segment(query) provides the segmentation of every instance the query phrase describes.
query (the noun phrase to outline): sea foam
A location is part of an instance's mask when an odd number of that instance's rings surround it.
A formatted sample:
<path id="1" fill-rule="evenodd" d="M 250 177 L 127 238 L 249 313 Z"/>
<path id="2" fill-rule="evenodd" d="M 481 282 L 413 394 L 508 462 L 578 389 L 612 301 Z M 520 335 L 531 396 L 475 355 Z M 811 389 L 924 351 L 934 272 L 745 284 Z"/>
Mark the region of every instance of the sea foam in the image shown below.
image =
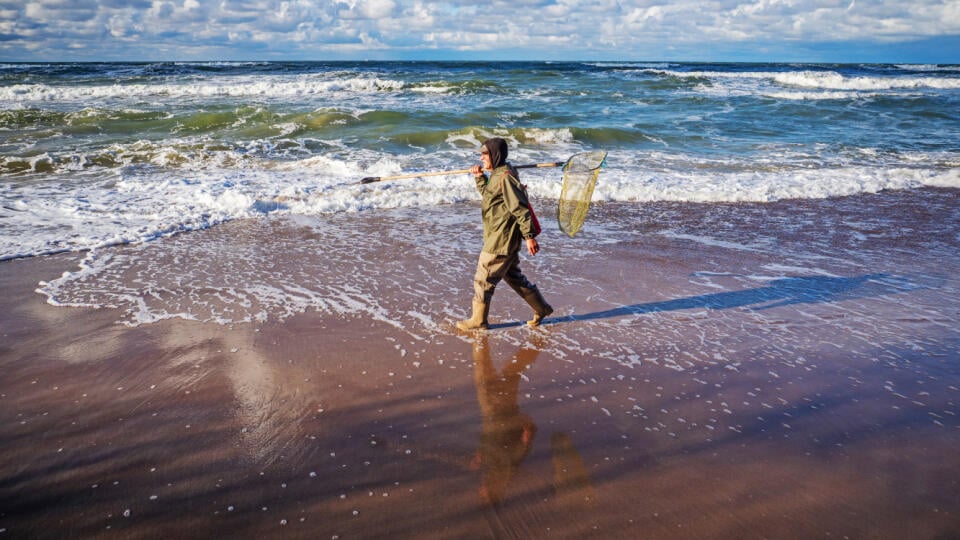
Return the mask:
<path id="1" fill-rule="evenodd" d="M 415 208 L 479 200 L 470 175 L 415 178 L 359 185 L 362 177 L 391 175 L 402 171 L 425 170 L 411 160 L 371 153 L 364 159 L 345 161 L 326 156 L 225 169 L 218 166 L 187 171 L 156 172 L 146 176 L 116 172 L 103 179 L 67 185 L 20 185 L 13 192 L 8 184 L 0 193 L 6 233 L 0 243 L 1 259 L 148 241 L 187 231 L 207 228 L 230 220 L 282 213 L 309 215 L 370 211 L 380 208 Z M 692 162 L 681 168 L 674 162 L 662 170 L 657 154 L 609 155 L 593 196 L 595 201 L 628 202 L 671 201 L 706 203 L 729 202 L 767 202 L 788 199 L 816 199 L 921 187 L 960 188 L 960 173 L 955 169 L 933 169 L 922 166 L 931 156 L 917 156 L 918 166 L 825 166 L 814 168 L 781 166 L 765 171 L 744 163 L 713 164 L 714 171 Z M 521 177 L 540 208 L 548 207 L 560 197 L 563 173 L 558 169 L 521 170 Z M 545 161 L 544 156 L 519 154 L 515 163 Z M 457 163 L 454 159 L 434 165 L 438 171 Z M 62 190 L 55 198 L 46 194 L 52 189 Z"/>
<path id="2" fill-rule="evenodd" d="M 868 91 L 911 89 L 929 89 L 952 90 L 960 89 L 960 77 L 921 77 L 875 76 L 849 76 L 829 71 L 789 71 L 785 72 L 775 71 L 732 72 L 710 71 L 683 71 L 671 69 L 653 69 L 645 68 L 645 72 L 681 78 L 708 79 L 718 81 L 730 80 L 753 81 L 770 81 L 784 87 L 831 90 Z"/>
<path id="3" fill-rule="evenodd" d="M 45 84 L 19 84 L 8 86 L 0 86 L 0 103 L 6 103 L 10 105 L 34 102 L 88 102 L 92 100 L 132 99 L 231 98 L 243 97 L 260 98 L 286 98 L 337 93 L 365 93 L 401 90 L 407 86 L 403 81 L 366 77 L 354 77 L 342 79 L 332 79 L 303 76 L 291 77 L 225 77 L 215 82 L 152 84 L 54 86 Z"/>

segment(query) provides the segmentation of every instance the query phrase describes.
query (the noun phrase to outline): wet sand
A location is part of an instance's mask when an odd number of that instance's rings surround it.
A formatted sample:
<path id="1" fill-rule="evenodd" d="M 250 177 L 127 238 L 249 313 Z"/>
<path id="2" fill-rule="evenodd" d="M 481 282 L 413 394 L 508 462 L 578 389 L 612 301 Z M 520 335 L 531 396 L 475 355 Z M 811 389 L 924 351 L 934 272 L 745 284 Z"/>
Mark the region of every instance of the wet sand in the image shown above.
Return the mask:
<path id="1" fill-rule="evenodd" d="M 497 290 L 487 333 L 458 334 L 452 323 L 467 314 L 476 216 L 472 205 L 311 218 L 274 217 L 241 222 L 109 251 L 114 267 L 59 289 L 59 301 L 84 299 L 116 307 L 55 307 L 34 289 L 76 267 L 84 253 L 0 262 L 0 538 L 300 537 L 305 538 L 955 538 L 960 536 L 960 329 L 960 193 L 942 189 L 831 200 L 735 205 L 597 205 L 582 236 L 569 240 L 548 227 L 542 254 L 521 264 L 558 310 L 539 331 L 523 327 L 527 307 L 505 286 Z M 146 304 L 151 313 L 187 311 L 209 322 L 172 318 L 138 324 Z M 134 291 L 151 283 L 138 302 L 112 295 L 112 279 Z M 238 285 L 222 286 L 239 276 L 262 292 L 251 302 Z M 243 309 L 259 315 L 243 323 Z M 230 266 L 239 253 L 246 266 Z"/>

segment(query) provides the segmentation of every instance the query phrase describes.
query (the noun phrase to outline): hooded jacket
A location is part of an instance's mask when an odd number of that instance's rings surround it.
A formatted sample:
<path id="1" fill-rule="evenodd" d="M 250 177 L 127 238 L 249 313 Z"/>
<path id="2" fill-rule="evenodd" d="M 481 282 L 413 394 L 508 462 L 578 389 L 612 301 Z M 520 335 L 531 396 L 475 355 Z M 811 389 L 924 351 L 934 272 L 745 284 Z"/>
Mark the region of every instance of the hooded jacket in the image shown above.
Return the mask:
<path id="1" fill-rule="evenodd" d="M 477 187 L 482 197 L 482 214 L 484 233 L 483 252 L 501 255 L 509 255 L 519 252 L 523 240 L 536 237 L 536 233 L 533 226 L 529 200 L 526 191 L 519 181 L 517 170 L 507 162 L 508 149 L 506 141 L 500 138 L 486 140 L 483 145 L 489 153 L 493 170 L 489 176 L 477 176 L 476 181 Z"/>

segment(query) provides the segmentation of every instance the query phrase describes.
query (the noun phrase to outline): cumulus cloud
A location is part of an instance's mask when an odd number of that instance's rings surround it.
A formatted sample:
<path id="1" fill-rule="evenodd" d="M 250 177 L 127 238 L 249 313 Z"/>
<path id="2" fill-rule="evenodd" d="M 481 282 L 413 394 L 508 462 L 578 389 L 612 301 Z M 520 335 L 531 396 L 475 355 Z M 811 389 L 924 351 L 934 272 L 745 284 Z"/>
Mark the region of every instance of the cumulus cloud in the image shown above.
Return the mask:
<path id="1" fill-rule="evenodd" d="M 960 37 L 960 3 L 955 0 L 671 0 L 438 0 L 143 0 L 0 0 L 0 59 L 9 60 L 205 59 L 230 57 L 243 58 L 254 52 L 257 58 L 416 57 L 434 53 L 456 56 L 456 52 L 535 58 L 632 57 L 655 59 L 682 50 L 693 57 L 698 51 L 748 49 L 757 43 L 776 50 L 834 42 L 893 43 L 945 36 Z M 87 57 L 63 58 L 63 51 L 73 48 L 86 51 Z"/>

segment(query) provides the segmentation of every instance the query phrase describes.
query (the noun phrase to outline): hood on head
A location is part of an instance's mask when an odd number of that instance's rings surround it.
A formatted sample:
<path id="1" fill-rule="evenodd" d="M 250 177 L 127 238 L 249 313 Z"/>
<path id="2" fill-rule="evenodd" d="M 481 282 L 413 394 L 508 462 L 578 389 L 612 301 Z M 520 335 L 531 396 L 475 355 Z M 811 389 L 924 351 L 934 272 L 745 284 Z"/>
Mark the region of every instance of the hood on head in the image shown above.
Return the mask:
<path id="1" fill-rule="evenodd" d="M 492 138 L 485 141 L 483 145 L 489 153 L 492 167 L 494 169 L 505 164 L 508 156 L 508 149 L 507 142 L 501 138 Z"/>

